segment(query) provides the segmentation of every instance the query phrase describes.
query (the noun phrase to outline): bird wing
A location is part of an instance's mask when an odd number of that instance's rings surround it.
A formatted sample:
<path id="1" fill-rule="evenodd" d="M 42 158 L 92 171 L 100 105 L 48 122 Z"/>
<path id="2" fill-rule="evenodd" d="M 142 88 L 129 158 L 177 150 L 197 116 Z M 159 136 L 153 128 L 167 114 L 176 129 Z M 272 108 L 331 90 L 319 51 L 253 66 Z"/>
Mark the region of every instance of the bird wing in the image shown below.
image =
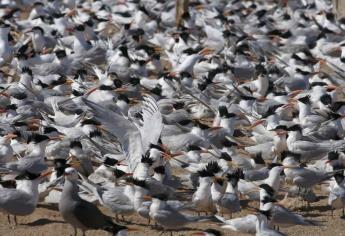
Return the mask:
<path id="1" fill-rule="evenodd" d="M 94 115 L 110 133 L 117 137 L 121 144 L 122 148 L 125 153 L 129 166 L 130 170 L 133 172 L 139 162 L 141 157 L 143 153 L 143 149 L 141 135 L 139 131 L 134 124 L 120 115 L 102 106 L 88 100 L 84 98 L 83 100 L 86 105 L 92 109 Z"/>
<path id="2" fill-rule="evenodd" d="M 279 224 L 286 225 L 313 225 L 313 222 L 310 221 L 306 219 L 302 216 L 294 213 L 283 207 L 279 205 L 274 205 L 274 211 L 272 221 Z"/>
<path id="3" fill-rule="evenodd" d="M 82 224 L 87 228 L 94 229 L 103 229 L 108 226 L 112 225 L 111 219 L 103 214 L 96 206 L 91 203 L 90 203 L 86 201 L 82 200 L 77 202 L 74 206 L 73 212 L 78 221 Z"/>
<path id="4" fill-rule="evenodd" d="M 143 150 L 145 151 L 149 149 L 149 147 L 150 143 L 157 144 L 158 141 L 160 137 L 163 127 L 162 116 L 160 112 L 159 108 L 154 98 L 150 96 L 146 95 L 144 99 L 142 110 L 143 116 L 143 125 L 139 128 L 141 136 L 146 138 L 142 140 Z"/>
<path id="5" fill-rule="evenodd" d="M 241 232 L 246 233 L 256 234 L 256 223 L 257 219 L 256 215 L 250 214 L 248 215 L 244 217 L 227 220 L 224 218 L 217 215 L 216 214 L 216 218 L 223 222 L 225 224 L 221 227 L 223 228 L 227 228 L 232 230 Z"/>
<path id="6" fill-rule="evenodd" d="M 6 205 L 7 208 L 9 205 L 13 205 L 22 204 L 23 202 L 27 202 L 31 200 L 29 195 L 26 194 L 16 189 L 9 189 L 5 188 L 7 189 L 1 189 L 0 194 L 0 208 L 2 208 Z"/>
<path id="7" fill-rule="evenodd" d="M 11 162 L 6 164 L 6 167 L 14 171 L 25 172 L 23 171 L 28 171 L 32 173 L 40 173 L 48 168 L 47 164 L 41 162 L 41 161 L 40 157 L 31 157 L 27 156 L 18 160 L 17 162 Z"/>

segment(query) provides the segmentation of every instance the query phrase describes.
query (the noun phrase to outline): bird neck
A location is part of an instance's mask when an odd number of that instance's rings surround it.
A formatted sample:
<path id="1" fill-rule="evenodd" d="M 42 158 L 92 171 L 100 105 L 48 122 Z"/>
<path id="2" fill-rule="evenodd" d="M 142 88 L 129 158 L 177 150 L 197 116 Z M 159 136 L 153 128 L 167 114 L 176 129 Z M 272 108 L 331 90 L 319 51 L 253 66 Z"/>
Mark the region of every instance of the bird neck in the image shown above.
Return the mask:
<path id="1" fill-rule="evenodd" d="M 302 135 L 300 132 L 301 131 L 291 131 L 288 133 L 287 142 L 288 143 L 292 143 L 301 139 Z"/>
<path id="2" fill-rule="evenodd" d="M 8 37 L 8 33 L 7 31 L 5 32 L 2 30 L 0 30 L 0 45 L 5 46 L 5 45 L 9 45 Z"/>
<path id="3" fill-rule="evenodd" d="M 345 58 L 345 46 L 342 46 L 341 49 L 341 58 Z"/>
<path id="4" fill-rule="evenodd" d="M 160 182 L 161 183 L 163 183 L 164 177 L 164 175 L 159 173 L 153 173 L 155 174 L 151 177 L 153 178 Z"/>
<path id="5" fill-rule="evenodd" d="M 143 179 L 147 179 L 145 178 L 149 177 L 149 172 L 150 166 L 149 168 L 148 164 L 144 163 L 139 163 L 137 167 L 134 172 L 133 176 L 134 178 Z"/>
<path id="6" fill-rule="evenodd" d="M 187 154 L 188 159 L 190 162 L 199 163 L 201 158 L 200 153 L 196 151 L 189 151 Z"/>
<path id="7" fill-rule="evenodd" d="M 74 51 L 80 51 L 78 50 L 83 49 L 87 48 L 88 44 L 85 38 L 85 36 L 83 32 L 76 32 L 75 35 L 76 40 L 74 40 Z"/>
<path id="8" fill-rule="evenodd" d="M 133 204 L 135 209 L 140 209 L 138 208 L 142 207 L 142 204 L 144 196 L 147 194 L 147 190 L 144 189 L 140 187 L 136 186 L 133 188 L 135 188 L 134 193 Z"/>
<path id="9" fill-rule="evenodd" d="M 220 121 L 220 126 L 227 130 L 228 132 L 232 133 L 234 129 L 234 123 L 235 123 L 233 118 L 222 118 Z"/>
<path id="10" fill-rule="evenodd" d="M 201 194 L 208 194 L 210 191 L 212 183 L 212 179 L 209 177 L 201 177 L 203 178 L 199 178 L 199 184 L 198 188 L 196 192 L 197 192 Z"/>
<path id="11" fill-rule="evenodd" d="M 61 199 L 66 199 L 66 198 L 75 200 L 79 200 L 80 198 L 78 194 L 79 190 L 79 188 L 77 184 L 76 179 L 75 181 L 73 180 L 65 179 L 64 187 L 62 192 Z"/>
<path id="12" fill-rule="evenodd" d="M 279 188 L 280 178 L 280 174 L 282 170 L 283 169 L 275 169 L 275 168 L 279 168 L 280 167 L 276 167 L 274 168 L 272 169 L 269 173 L 269 177 L 267 178 L 266 183 L 272 187 L 273 189 L 277 190 L 278 186 Z"/>
<path id="13" fill-rule="evenodd" d="M 44 36 L 40 33 L 33 33 L 32 36 L 32 42 L 36 51 L 41 51 L 43 49 L 44 45 Z"/>
<path id="14" fill-rule="evenodd" d="M 257 92 L 262 96 L 264 96 L 266 94 L 268 87 L 268 81 L 266 77 L 264 76 L 259 76 L 258 81 L 258 88 Z"/>
<path id="15" fill-rule="evenodd" d="M 234 188 L 231 182 L 228 182 L 227 185 L 225 192 L 227 193 L 231 193 L 236 194 L 237 193 L 237 189 L 235 186 Z"/>
<path id="16" fill-rule="evenodd" d="M 300 121 L 304 119 L 309 115 L 311 114 L 311 106 L 307 104 L 301 103 L 303 102 L 298 102 L 299 110 L 299 119 Z"/>
<path id="17" fill-rule="evenodd" d="M 40 156 L 44 157 L 47 144 L 45 143 L 47 142 L 41 142 L 41 143 L 29 145 L 30 146 L 26 149 L 31 151 L 28 152 L 30 153 L 28 154 L 32 155 Z"/>

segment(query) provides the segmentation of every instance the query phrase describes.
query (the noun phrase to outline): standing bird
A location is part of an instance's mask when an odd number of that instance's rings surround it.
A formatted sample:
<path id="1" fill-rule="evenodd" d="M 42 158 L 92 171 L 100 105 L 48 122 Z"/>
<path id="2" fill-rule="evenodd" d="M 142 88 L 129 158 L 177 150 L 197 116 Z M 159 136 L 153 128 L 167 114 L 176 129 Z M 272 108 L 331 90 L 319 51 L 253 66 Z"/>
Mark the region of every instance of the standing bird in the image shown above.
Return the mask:
<path id="1" fill-rule="evenodd" d="M 6 24 L 2 23 L 0 25 L 0 67 L 4 66 L 7 62 L 8 64 L 12 58 L 13 49 L 9 42 L 8 37 L 10 30 L 10 26 Z"/>
<path id="2" fill-rule="evenodd" d="M 112 222 L 111 218 L 103 214 L 95 205 L 80 198 L 78 194 L 79 188 L 77 184 L 78 178 L 78 172 L 74 168 L 70 167 L 65 169 L 65 182 L 59 204 L 59 209 L 60 213 L 65 221 L 72 225 L 74 229 L 74 235 L 77 236 L 77 228 L 81 229 L 84 235 L 87 230 L 95 229 L 95 230 L 99 229 L 104 230 L 111 233 L 118 236 L 122 234 L 122 231 L 126 231 L 129 229 L 124 226 L 118 225 Z"/>
<path id="3" fill-rule="evenodd" d="M 230 218 L 232 218 L 232 214 L 240 211 L 241 210 L 239 197 L 238 196 L 238 192 L 237 188 L 238 186 L 238 182 L 240 178 L 240 173 L 238 172 L 236 173 L 229 173 L 226 175 L 227 181 L 227 186 L 225 192 L 221 198 L 217 201 L 216 206 L 219 214 L 230 214 Z"/>
<path id="4" fill-rule="evenodd" d="M 14 215 L 15 224 L 17 224 L 16 216 L 23 216 L 32 214 L 36 208 L 39 198 L 38 186 L 40 183 L 43 177 L 47 176 L 50 172 L 43 174 L 34 174 L 26 171 L 19 175 L 15 178 L 16 182 L 16 188 L 0 188 L 0 211 L 8 214 L 8 220 L 10 224 L 10 215 Z"/>

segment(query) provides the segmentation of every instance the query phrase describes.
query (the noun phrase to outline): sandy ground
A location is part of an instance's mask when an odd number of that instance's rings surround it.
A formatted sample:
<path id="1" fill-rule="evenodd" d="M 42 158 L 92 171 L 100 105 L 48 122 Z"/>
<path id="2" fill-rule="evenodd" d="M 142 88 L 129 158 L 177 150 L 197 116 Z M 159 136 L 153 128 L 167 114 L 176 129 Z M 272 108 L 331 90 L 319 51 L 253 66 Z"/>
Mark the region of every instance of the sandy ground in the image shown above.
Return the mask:
<path id="1" fill-rule="evenodd" d="M 0 215 L 0 236 L 60 236 L 73 235 L 73 230 L 71 226 L 63 221 L 56 207 L 49 205 L 41 204 L 32 215 L 24 217 L 18 217 L 18 225 L 15 227 L 13 222 L 10 226 L 7 220 L 7 216 L 3 214 Z M 305 227 L 296 226 L 288 228 L 281 228 L 280 231 L 288 235 L 307 236 L 327 235 L 332 236 L 345 235 L 345 220 L 341 219 L 340 217 L 342 213 L 341 210 L 334 211 L 334 217 L 331 217 L 331 212 L 327 204 L 327 198 L 320 196 L 321 200 L 318 202 L 312 204 L 310 209 L 308 212 L 299 200 L 295 199 L 288 200 L 289 205 L 298 213 L 310 218 L 322 221 L 323 226 Z M 129 234 L 131 235 L 148 235 L 152 236 L 161 234 L 160 230 L 151 226 L 147 226 L 147 221 L 139 217 L 133 216 L 126 219 L 134 223 L 124 223 L 139 230 Z M 203 222 L 189 225 L 185 230 L 174 233 L 174 236 L 181 235 L 191 235 L 201 229 L 212 228 L 220 229 L 220 227 L 216 224 Z M 88 231 L 86 235 L 89 236 L 104 236 L 109 235 L 107 232 L 99 231 Z M 235 214 L 234 217 L 242 216 L 251 213 L 250 208 L 245 207 L 240 214 Z M 231 235 L 241 236 L 246 234 L 239 234 L 235 232 L 223 230 L 224 235 L 233 236 Z M 102 209 L 104 213 L 112 216 L 111 212 L 107 211 L 106 209 Z M 250 206 L 254 207 L 256 206 L 250 203 Z M 170 235 L 168 232 L 162 235 Z M 78 235 L 82 235 L 80 231 L 79 231 Z"/>

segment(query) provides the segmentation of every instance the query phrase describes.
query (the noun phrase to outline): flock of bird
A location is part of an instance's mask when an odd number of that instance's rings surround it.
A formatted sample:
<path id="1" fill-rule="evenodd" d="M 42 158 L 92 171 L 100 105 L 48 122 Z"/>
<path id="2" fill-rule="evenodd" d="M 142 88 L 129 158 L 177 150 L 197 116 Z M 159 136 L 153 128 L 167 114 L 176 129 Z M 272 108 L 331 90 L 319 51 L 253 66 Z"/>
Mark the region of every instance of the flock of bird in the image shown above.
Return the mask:
<path id="1" fill-rule="evenodd" d="M 129 223 L 125 219 L 132 214 L 153 223 L 164 233 L 182 230 L 190 224 L 198 222 L 211 228 L 192 234 L 208 236 L 222 235 L 219 229 L 263 236 L 285 235 L 278 228 L 298 225 L 313 227 L 323 225 L 320 221 L 302 216 L 283 206 L 283 202 L 290 197 L 298 198 L 309 205 L 318 200 L 314 186 L 321 186 L 321 194 L 328 197 L 329 213 L 342 208 L 344 218 L 345 192 L 344 170 L 345 166 L 345 91 L 343 86 L 345 75 L 345 19 L 336 17 L 332 11 L 332 4 L 328 0 L 262 1 L 190 0 L 187 12 L 182 14 L 180 23 L 176 25 L 175 1 L 147 0 L 96 0 L 92 1 L 70 0 L 2 0 L 0 6 L 0 170 L 1 174 L 0 211 L 17 223 L 16 216 L 27 216 L 34 212 L 38 203 L 57 204 L 62 218 L 74 228 L 74 234 L 99 229 L 120 236 L 135 230 L 135 222 Z M 242 217 L 237 216 L 246 208 L 254 213 Z M 112 212 L 111 216 L 105 214 L 99 209 L 100 205 Z"/>

